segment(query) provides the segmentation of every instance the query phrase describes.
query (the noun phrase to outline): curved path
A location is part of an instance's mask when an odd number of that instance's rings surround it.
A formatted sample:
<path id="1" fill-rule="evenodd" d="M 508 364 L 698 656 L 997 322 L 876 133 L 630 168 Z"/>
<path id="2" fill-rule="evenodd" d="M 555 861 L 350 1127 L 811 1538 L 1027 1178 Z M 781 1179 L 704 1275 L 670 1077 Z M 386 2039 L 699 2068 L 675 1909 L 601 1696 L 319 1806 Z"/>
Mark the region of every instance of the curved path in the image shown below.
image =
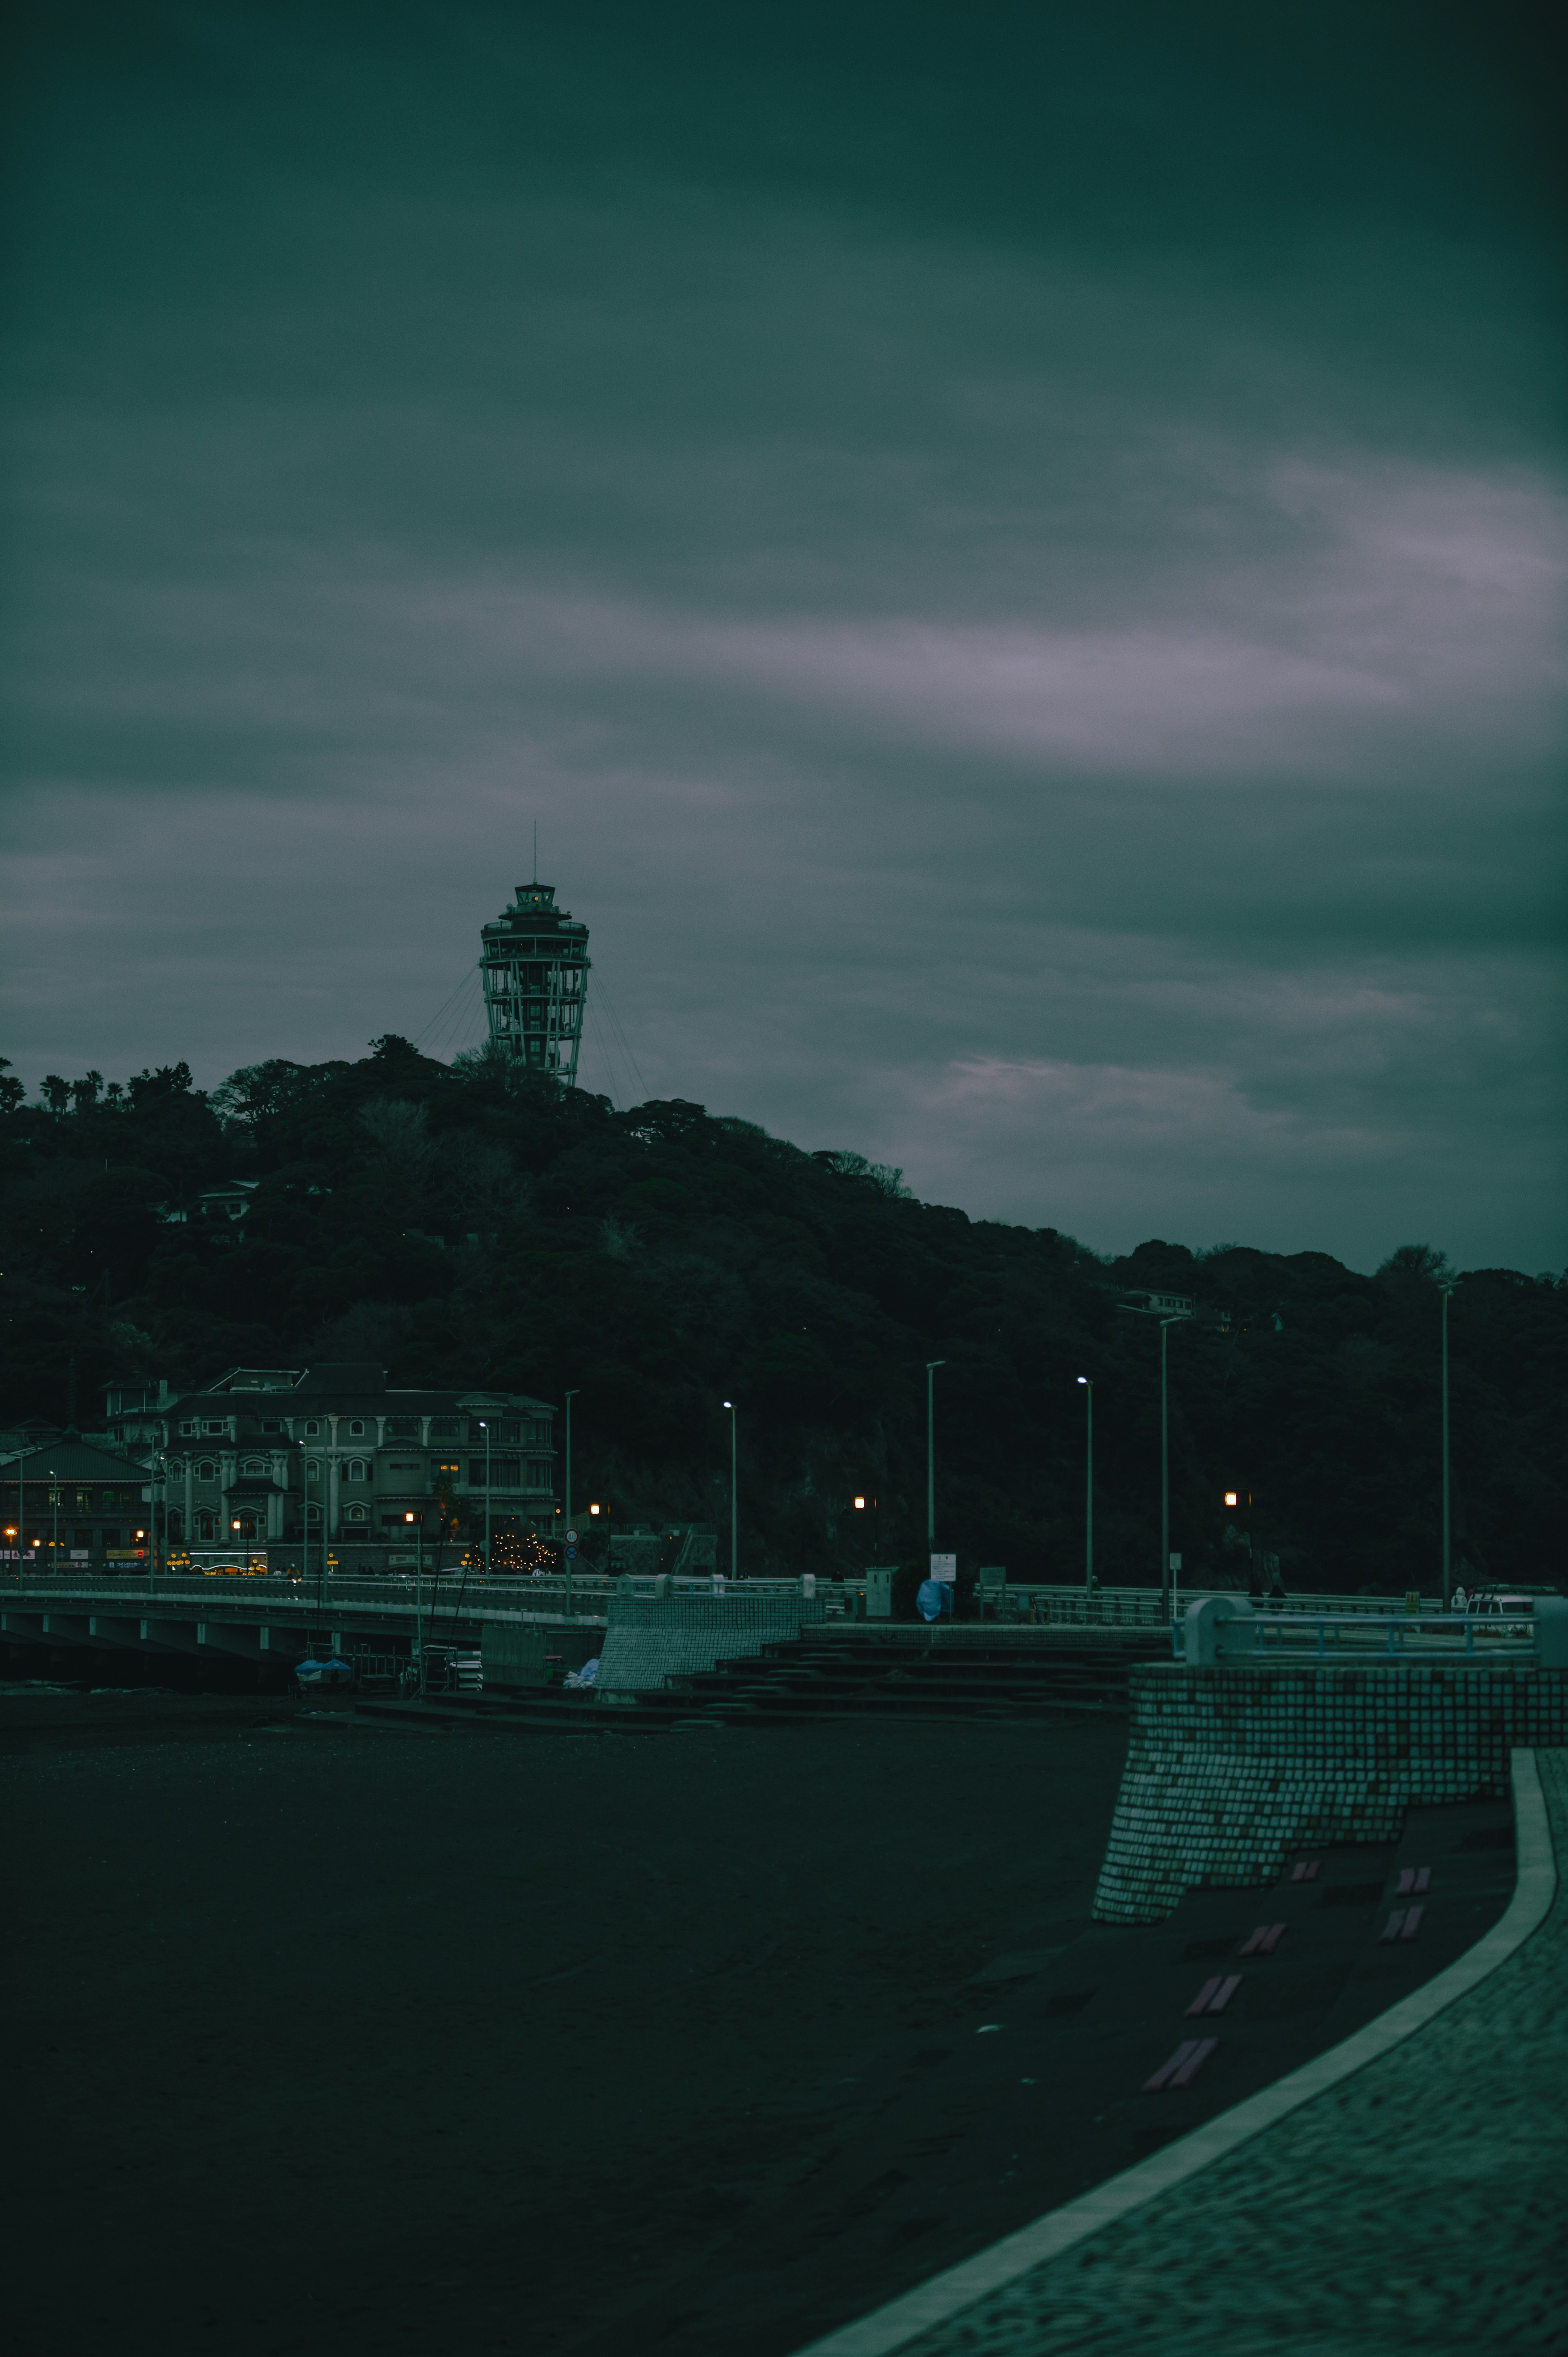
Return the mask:
<path id="1" fill-rule="evenodd" d="M 1555 1861 L 1568 1862 L 1568 1752 L 1513 1754 L 1520 1882 L 1504 1919 L 1446 1972 L 1327 2054 L 1118 2178 L 880 2310 L 816 2341 L 801 2357 L 1383 2357 L 1391 2350 L 1552 2353 L 1568 2351 L 1568 1900 Z"/>

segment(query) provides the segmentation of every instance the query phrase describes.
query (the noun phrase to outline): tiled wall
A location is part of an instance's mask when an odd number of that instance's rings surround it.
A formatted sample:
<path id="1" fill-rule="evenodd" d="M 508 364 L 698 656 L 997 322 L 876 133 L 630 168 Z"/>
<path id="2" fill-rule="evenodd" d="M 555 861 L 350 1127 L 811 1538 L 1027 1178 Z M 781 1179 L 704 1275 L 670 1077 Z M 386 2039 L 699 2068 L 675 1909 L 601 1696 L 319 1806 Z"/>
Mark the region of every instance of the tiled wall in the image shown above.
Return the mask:
<path id="1" fill-rule="evenodd" d="M 612 1598 L 596 1684 L 599 1692 L 659 1689 L 669 1677 L 713 1670 L 720 1660 L 759 1653 L 767 1643 L 796 1638 L 802 1626 L 824 1619 L 822 1600 L 795 1597 L 748 1598 L 732 1593 L 723 1596 L 673 1596 L 663 1599 Z"/>
<path id="2" fill-rule="evenodd" d="M 1352 1669 L 1315 1663 L 1199 1668 L 1161 1663 L 1133 1672 L 1131 1743 L 1094 1907 L 1098 1920 L 1148 1923 L 1167 1915 L 1188 1888 L 1263 1886 L 1276 1878 L 1290 1851 L 1307 1844 L 1396 1838 L 1407 1806 L 1507 1793 L 1509 1748 L 1568 1745 L 1568 1671 L 1407 1663 Z"/>

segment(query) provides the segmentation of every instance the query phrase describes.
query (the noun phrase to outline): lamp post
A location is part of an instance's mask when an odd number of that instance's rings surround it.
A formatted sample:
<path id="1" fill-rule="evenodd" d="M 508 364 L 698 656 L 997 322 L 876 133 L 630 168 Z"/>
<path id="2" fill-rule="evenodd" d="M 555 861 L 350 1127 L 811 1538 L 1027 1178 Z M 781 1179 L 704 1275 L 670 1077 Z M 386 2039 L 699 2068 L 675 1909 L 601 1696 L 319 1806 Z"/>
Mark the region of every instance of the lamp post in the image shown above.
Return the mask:
<path id="1" fill-rule="evenodd" d="M 935 1482 L 934 1458 L 934 1372 L 947 1362 L 942 1360 L 926 1362 L 928 1387 L 928 1553 L 934 1553 L 936 1544 Z"/>
<path id="2" fill-rule="evenodd" d="M 573 1526 L 572 1426 L 572 1400 L 578 1395 L 579 1387 L 565 1392 L 565 1435 L 564 1483 L 565 1527 L 569 1534 Z"/>
<path id="3" fill-rule="evenodd" d="M 727 1400 L 722 1404 L 731 1417 L 731 1560 L 730 1577 L 732 1584 L 738 1579 L 738 1516 L 737 1480 L 737 1415 L 733 1403 Z"/>
<path id="4" fill-rule="evenodd" d="M 1442 1463 L 1442 1549 L 1441 1577 L 1442 1609 L 1445 1613 L 1450 1608 L 1452 1590 L 1451 1560 L 1451 1493 L 1449 1416 L 1448 1312 L 1451 1286 L 1445 1283 L 1441 1287 L 1441 1443 Z"/>
<path id="5" fill-rule="evenodd" d="M 1092 1594 L 1094 1583 L 1093 1562 L 1093 1487 L 1092 1405 L 1093 1379 L 1080 1377 L 1077 1379 L 1079 1385 L 1085 1388 L 1087 1417 L 1086 1429 L 1086 1597 Z"/>
<path id="6" fill-rule="evenodd" d="M 491 1428 L 489 1419 L 481 1419 L 481 1428 L 485 1434 L 485 1538 L 484 1554 L 487 1577 L 490 1566 L 491 1530 Z"/>
<path id="7" fill-rule="evenodd" d="M 59 1492 L 58 1480 L 54 1469 L 49 1469 L 49 1479 L 51 1486 L 52 1528 L 50 1567 L 51 1571 L 58 1567 Z"/>
<path id="8" fill-rule="evenodd" d="M 231 1531 L 241 1537 L 243 1544 L 245 1559 L 245 1576 L 250 1577 L 250 1535 L 245 1530 L 243 1517 L 232 1517 L 231 1522 Z"/>
<path id="9" fill-rule="evenodd" d="M 422 1695 L 424 1691 L 425 1669 L 423 1639 L 423 1512 L 417 1516 L 412 1512 L 405 1511 L 405 1524 L 416 1523 L 416 1646 L 419 1666 L 419 1690 Z"/>
<path id="10" fill-rule="evenodd" d="M 1164 1318 L 1160 1322 L 1161 1340 L 1161 1572 L 1162 1612 L 1168 1625 L 1172 1606 L 1171 1579 L 1172 1567 L 1169 1543 L 1168 1417 L 1167 1340 L 1169 1327 L 1182 1320 Z"/>

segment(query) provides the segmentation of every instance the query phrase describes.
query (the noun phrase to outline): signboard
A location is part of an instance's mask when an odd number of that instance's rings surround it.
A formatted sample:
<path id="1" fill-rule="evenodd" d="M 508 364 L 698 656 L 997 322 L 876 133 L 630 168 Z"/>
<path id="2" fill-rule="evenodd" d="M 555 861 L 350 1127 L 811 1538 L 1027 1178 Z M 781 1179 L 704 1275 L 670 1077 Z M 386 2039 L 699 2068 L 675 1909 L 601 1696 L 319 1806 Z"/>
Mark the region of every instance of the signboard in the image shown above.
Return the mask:
<path id="1" fill-rule="evenodd" d="M 957 1558 L 955 1554 L 933 1554 L 929 1557 L 929 1575 L 931 1578 L 941 1581 L 957 1582 Z"/>
<path id="2" fill-rule="evenodd" d="M 1172 1552 L 1169 1556 L 1169 1568 L 1174 1573 L 1179 1573 L 1183 1566 L 1183 1558 L 1180 1552 Z"/>
<path id="3" fill-rule="evenodd" d="M 578 1540 L 578 1532 L 575 1527 L 566 1532 L 565 1536 L 568 1545 L 575 1547 Z"/>

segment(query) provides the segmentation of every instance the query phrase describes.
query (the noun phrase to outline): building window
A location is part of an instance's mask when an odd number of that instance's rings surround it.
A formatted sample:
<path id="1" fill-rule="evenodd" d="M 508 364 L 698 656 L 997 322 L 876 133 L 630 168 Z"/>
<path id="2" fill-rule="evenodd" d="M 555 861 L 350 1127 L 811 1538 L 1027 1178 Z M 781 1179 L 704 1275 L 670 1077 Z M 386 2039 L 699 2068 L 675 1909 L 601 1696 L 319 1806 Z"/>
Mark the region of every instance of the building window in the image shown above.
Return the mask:
<path id="1" fill-rule="evenodd" d="M 452 1481 L 457 1480 L 461 1475 L 461 1465 L 459 1460 L 440 1460 L 435 1467 L 435 1474 L 437 1480 L 444 1479 Z"/>
<path id="2" fill-rule="evenodd" d="M 306 1480 L 318 1480 L 321 1473 L 321 1464 L 318 1458 L 312 1457 L 305 1460 L 304 1470 Z"/>
<path id="3" fill-rule="evenodd" d="M 433 1438 L 455 1438 L 460 1437 L 460 1420 L 453 1416 L 441 1416 L 431 1419 L 431 1434 Z"/>
<path id="4" fill-rule="evenodd" d="M 212 1460 L 202 1460 L 196 1465 L 196 1478 L 202 1482 L 210 1482 L 216 1479 L 216 1468 Z"/>
<path id="5" fill-rule="evenodd" d="M 346 1520 L 351 1523 L 363 1523 L 368 1518 L 368 1509 L 362 1504 L 355 1504 L 348 1507 Z"/>
<path id="6" fill-rule="evenodd" d="M 350 1480 L 363 1480 L 369 1476 L 366 1461 L 358 1458 L 347 1460 L 344 1469 L 345 1478 Z"/>
<path id="7" fill-rule="evenodd" d="M 548 1491 L 552 1486 L 552 1471 L 549 1460 L 537 1460 L 530 1459 L 527 1469 L 527 1485 L 531 1490 Z"/>
<path id="8" fill-rule="evenodd" d="M 277 1419 L 263 1419 L 261 1428 L 263 1435 L 279 1435 L 283 1430 L 281 1420 Z"/>
<path id="9" fill-rule="evenodd" d="M 306 1421 L 303 1426 L 304 1437 L 312 1438 L 319 1437 L 320 1427 L 317 1420 L 312 1419 Z"/>
<path id="10" fill-rule="evenodd" d="M 388 1437 L 418 1437 L 419 1421 L 416 1417 L 392 1417 L 387 1419 L 385 1430 Z"/>
<path id="11" fill-rule="evenodd" d="M 529 1445 L 549 1447 L 552 1436 L 550 1422 L 546 1419 L 532 1419 L 528 1424 L 525 1438 Z"/>
<path id="12" fill-rule="evenodd" d="M 120 1548 L 122 1541 L 122 1533 L 117 1527 L 103 1526 L 101 1533 L 101 1547 L 105 1550 Z"/>
<path id="13" fill-rule="evenodd" d="M 356 1418 L 349 1423 L 348 1428 L 349 1436 L 355 1437 L 363 1437 L 366 1428 L 363 1420 Z"/>
<path id="14" fill-rule="evenodd" d="M 182 1478 L 185 1469 L 183 1460 L 174 1458 L 165 1459 L 164 1474 L 166 1479 L 174 1480 Z"/>
<path id="15" fill-rule="evenodd" d="M 201 1512 L 196 1516 L 196 1535 L 199 1542 L 212 1542 L 216 1536 L 216 1516 L 210 1512 Z"/>
<path id="16" fill-rule="evenodd" d="M 225 1421 L 218 1419 L 205 1421 L 202 1427 L 204 1433 L 209 1436 L 223 1436 L 228 1428 Z"/>
<path id="17" fill-rule="evenodd" d="M 246 1475 L 266 1475 L 270 1469 L 268 1460 L 263 1458 L 252 1457 L 243 1460 L 242 1470 Z"/>
<path id="18" fill-rule="evenodd" d="M 322 1510 L 318 1504 L 311 1503 L 306 1507 L 306 1519 L 309 1525 L 314 1528 L 321 1523 Z"/>
<path id="19" fill-rule="evenodd" d="M 91 1547 L 92 1541 L 92 1531 L 91 1527 L 74 1529 L 71 1537 L 71 1544 L 78 1549 Z"/>
<path id="20" fill-rule="evenodd" d="M 181 1437 L 193 1437 L 197 1435 L 199 1426 L 194 1419 L 180 1422 L 178 1429 Z"/>

